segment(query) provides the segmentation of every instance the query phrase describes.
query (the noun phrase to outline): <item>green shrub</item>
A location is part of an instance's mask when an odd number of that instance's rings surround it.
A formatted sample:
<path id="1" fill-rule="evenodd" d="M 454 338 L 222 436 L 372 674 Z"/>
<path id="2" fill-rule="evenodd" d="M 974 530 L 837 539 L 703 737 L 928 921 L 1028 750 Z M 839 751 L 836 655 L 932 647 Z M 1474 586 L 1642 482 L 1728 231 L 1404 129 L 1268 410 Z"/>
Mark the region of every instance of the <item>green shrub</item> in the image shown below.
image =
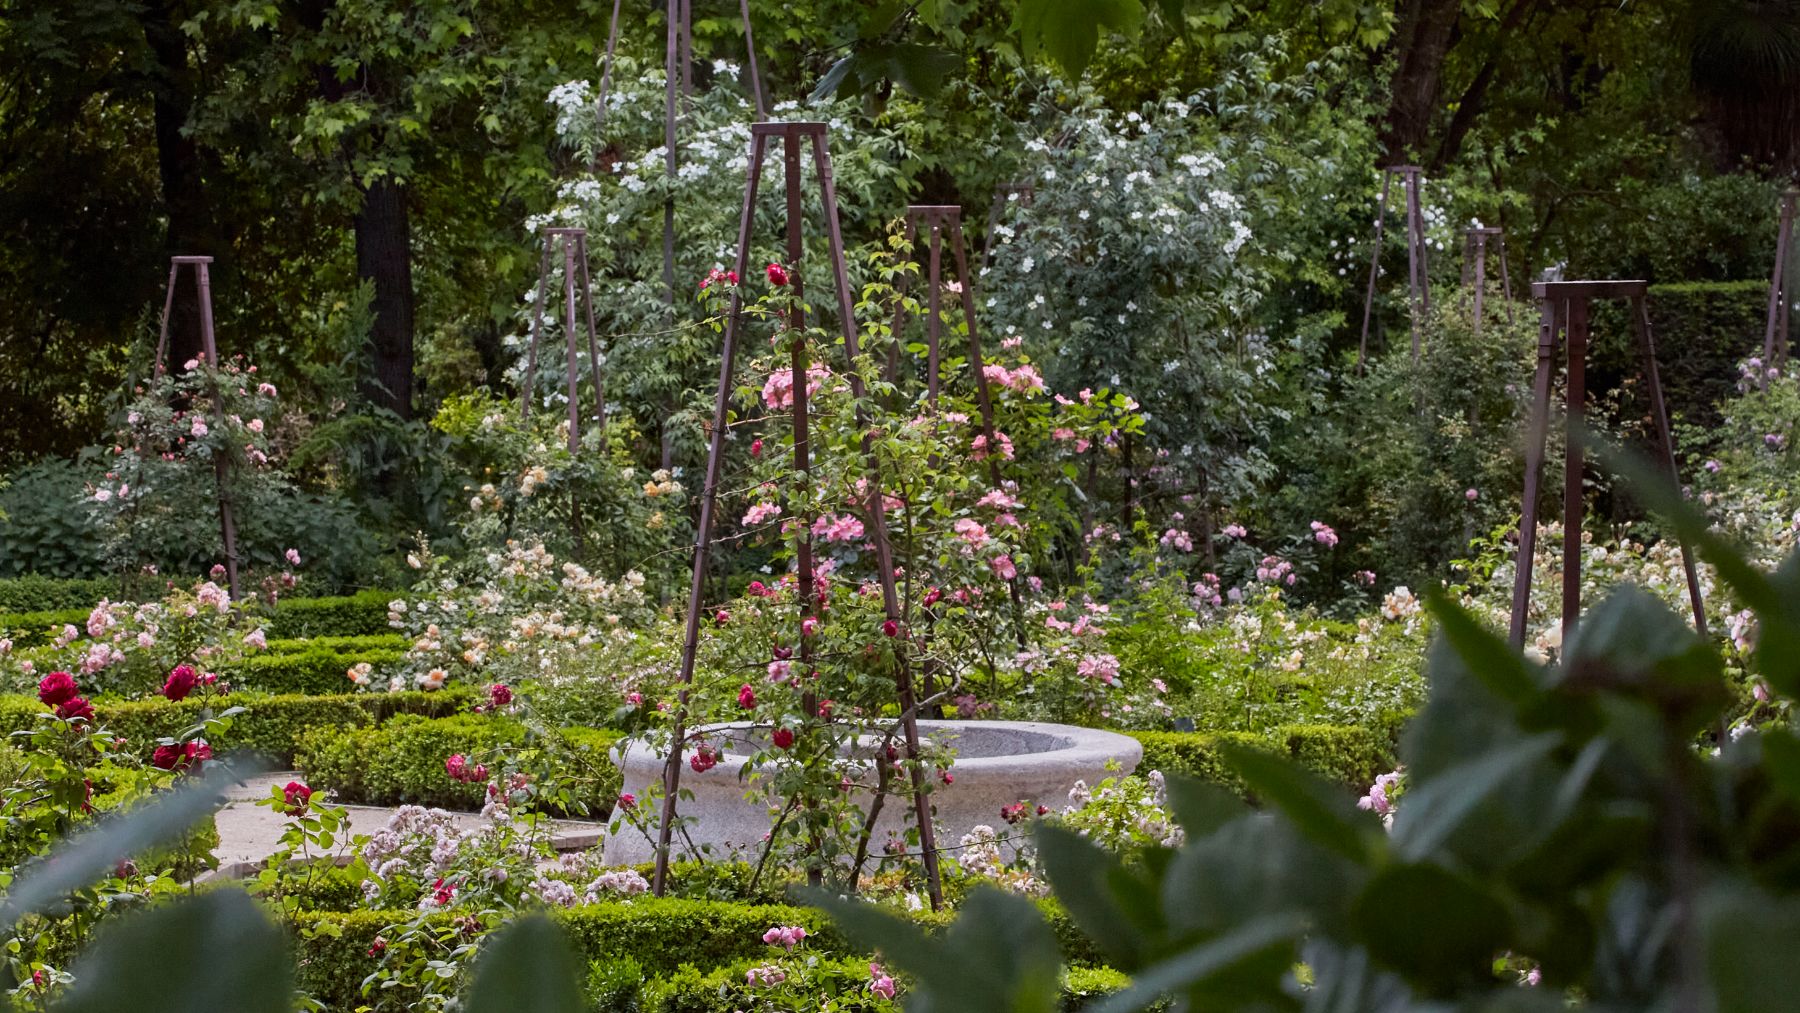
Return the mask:
<path id="1" fill-rule="evenodd" d="M 1766 321 L 1768 282 L 1764 280 L 1682 283 L 1651 286 L 1648 307 L 1668 412 L 1674 418 L 1695 426 L 1710 427 L 1720 422 L 1719 405 L 1730 398 L 1736 387 L 1738 361 L 1760 354 Z M 1623 388 L 1619 409 L 1621 420 L 1645 418 L 1650 408 L 1641 379 L 1640 354 L 1622 304 L 1596 304 L 1588 382 L 1590 390 Z"/>
<path id="2" fill-rule="evenodd" d="M 223 751 L 243 749 L 263 754 L 273 762 L 285 765 L 293 762 L 296 744 L 301 735 L 315 729 L 331 735 L 343 729 L 375 725 L 398 715 L 437 716 L 455 713 L 474 699 L 468 691 L 445 690 L 433 693 L 417 691 L 388 694 L 336 694 L 327 696 L 232 694 L 224 698 L 221 707 L 242 706 L 247 710 L 234 718 L 228 739 L 216 745 Z M 152 698 L 132 701 L 102 702 L 96 706 L 101 723 L 127 740 L 139 755 L 147 757 L 158 738 L 173 736 L 197 723 L 202 703 L 194 698 L 178 702 Z M 0 734 L 36 727 L 46 709 L 32 696 L 0 695 Z"/>
<path id="3" fill-rule="evenodd" d="M 0 579 L 0 613 L 22 613 L 81 609 L 86 611 L 103 598 L 159 596 L 163 588 L 162 579 L 133 579 L 123 586 L 120 580 L 109 578 L 84 579 L 78 578 L 56 578 L 29 572 L 19 577 Z"/>
<path id="4" fill-rule="evenodd" d="M 669 898 L 638 898 L 553 911 L 583 963 L 632 961 L 651 979 L 699 978 L 716 969 L 745 961 L 764 962 L 778 953 L 760 939 L 764 931 L 775 925 L 800 925 L 808 931 L 807 948 L 819 957 L 842 960 L 856 956 L 861 975 L 866 978 L 866 959 L 819 910 L 779 904 L 751 904 Z M 417 912 L 356 910 L 345 912 L 301 912 L 293 917 L 299 940 L 299 984 L 303 990 L 332 1010 L 351 1011 L 364 1003 L 357 989 L 377 963 L 367 952 L 374 937 L 393 924 L 414 917 Z M 1071 966 L 1099 964 L 1097 951 L 1057 906 L 1045 902 L 1038 907 L 1047 915 Z M 917 923 L 940 928 L 948 924 L 948 916 L 919 911 L 908 916 Z M 1072 975 L 1070 979 L 1096 993 L 1102 978 Z M 448 922 L 452 913 L 436 916 Z"/>
<path id="5" fill-rule="evenodd" d="M 341 801 L 375 805 L 417 804 L 468 810 L 479 809 L 485 800 L 483 784 L 451 780 L 444 765 L 448 756 L 459 753 L 498 768 L 491 756 L 504 747 L 521 747 L 518 765 L 541 783 L 550 778 L 569 785 L 575 797 L 596 818 L 609 811 L 618 794 L 620 777 L 609 751 L 620 735 L 615 732 L 582 728 L 557 728 L 549 739 L 538 737 L 522 722 L 504 717 L 466 714 L 434 719 L 402 714 L 378 726 L 316 729 L 302 737 L 295 761 L 313 787 L 333 789 Z"/>
<path id="6" fill-rule="evenodd" d="M 1137 731 L 1128 733 L 1142 744 L 1145 753 L 1137 769 L 1144 772 L 1158 770 L 1219 784 L 1241 794 L 1247 794 L 1245 786 L 1224 760 L 1221 746 L 1232 744 L 1262 748 L 1287 757 L 1312 770 L 1354 788 L 1365 788 L 1376 775 L 1394 768 L 1394 739 L 1387 729 L 1323 725 L 1289 725 L 1265 733 L 1233 732 L 1201 732 L 1193 733 Z"/>
<path id="7" fill-rule="evenodd" d="M 250 655 L 228 669 L 219 670 L 219 676 L 236 689 L 272 693 L 332 694 L 350 687 L 345 671 L 352 665 L 365 662 L 377 667 L 394 665 L 404 658 L 404 649 L 355 649 L 325 646 Z"/>
<path id="8" fill-rule="evenodd" d="M 268 636 L 281 639 L 331 636 L 367 636 L 393 633 L 387 624 L 387 603 L 401 594 L 385 590 L 363 590 L 350 596 L 284 599 L 279 602 L 268 627 Z"/>
<path id="9" fill-rule="evenodd" d="M 381 590 L 367 590 L 345 597 L 289 598 L 279 600 L 264 629 L 271 641 L 329 637 L 393 637 L 393 630 L 387 626 L 387 603 L 397 597 L 397 593 Z M 82 626 L 92 609 L 91 603 L 81 607 L 61 607 L 38 611 L 0 611 L 0 632 L 5 632 L 21 647 L 46 644 L 64 624 Z M 109 595 L 104 593 L 93 598 L 94 602 Z M 113 585 L 111 597 L 117 597 L 117 587 Z"/>

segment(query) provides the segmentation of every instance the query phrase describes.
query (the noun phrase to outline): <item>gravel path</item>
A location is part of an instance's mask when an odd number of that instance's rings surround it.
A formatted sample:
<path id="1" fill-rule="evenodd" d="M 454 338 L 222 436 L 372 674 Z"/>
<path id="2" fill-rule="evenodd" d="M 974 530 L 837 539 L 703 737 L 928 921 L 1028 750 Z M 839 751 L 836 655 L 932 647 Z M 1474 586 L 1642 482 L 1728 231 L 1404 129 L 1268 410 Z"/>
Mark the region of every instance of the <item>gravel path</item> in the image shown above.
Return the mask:
<path id="1" fill-rule="evenodd" d="M 297 771 L 271 772 L 252 778 L 227 790 L 227 803 L 215 814 L 220 841 L 216 852 L 220 865 L 216 875 L 235 877 L 246 875 L 258 867 L 279 848 L 279 839 L 285 828 L 285 819 L 271 809 L 255 805 L 255 801 L 269 796 L 272 786 L 282 786 L 300 777 Z M 561 851 L 582 850 L 597 846 L 603 838 L 604 824 L 561 820 L 555 822 L 554 844 Z M 349 834 L 369 834 L 383 826 L 394 810 L 386 807 L 348 806 Z M 474 827 L 482 822 L 478 814 L 457 812 L 453 817 L 458 826 Z"/>

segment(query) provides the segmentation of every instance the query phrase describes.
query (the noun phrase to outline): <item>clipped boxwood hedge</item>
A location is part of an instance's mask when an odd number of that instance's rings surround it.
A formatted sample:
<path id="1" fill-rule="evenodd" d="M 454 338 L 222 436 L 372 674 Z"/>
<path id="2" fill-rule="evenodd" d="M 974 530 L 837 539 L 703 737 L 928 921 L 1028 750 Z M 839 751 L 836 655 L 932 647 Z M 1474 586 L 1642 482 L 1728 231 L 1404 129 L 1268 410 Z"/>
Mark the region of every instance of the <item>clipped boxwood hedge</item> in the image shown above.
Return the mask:
<path id="1" fill-rule="evenodd" d="M 712 970 L 738 961 L 771 959 L 776 954 L 760 937 L 774 925 L 800 925 L 808 931 L 807 950 L 824 957 L 846 958 L 862 956 L 823 913 L 813 908 L 642 896 L 628 901 L 615 901 L 552 911 L 583 962 L 634 960 L 650 978 L 668 978 L 685 966 Z M 417 911 L 349 911 L 294 914 L 292 923 L 298 932 L 300 988 L 330 1009 L 349 1011 L 364 1003 L 359 986 L 377 963 L 367 952 L 374 938 L 393 924 L 415 917 Z M 1055 902 L 1040 902 L 1068 965 L 1082 967 L 1103 964 L 1094 946 Z M 922 924 L 938 928 L 948 926 L 951 916 L 918 911 L 909 916 Z"/>
<path id="2" fill-rule="evenodd" d="M 382 590 L 366 590 L 351 596 L 280 599 L 265 628 L 270 639 L 291 639 L 325 637 L 357 637 L 391 635 L 392 631 L 387 622 L 387 604 L 401 593 Z M 103 597 L 117 597 L 115 586 L 112 594 L 97 595 L 88 605 L 30 611 L 0 610 L 0 632 L 6 632 L 21 648 L 47 643 L 63 625 L 83 626 L 96 601 Z"/>
<path id="3" fill-rule="evenodd" d="M 450 689 L 437 692 L 412 691 L 399 693 L 339 694 L 320 696 L 235 693 L 224 698 L 222 707 L 243 706 L 247 711 L 235 717 L 228 739 L 215 745 L 225 751 L 241 749 L 261 753 L 277 764 L 292 764 L 299 736 L 313 730 L 329 734 L 376 725 L 400 715 L 436 717 L 455 713 L 474 701 L 472 690 Z M 152 698 L 143 700 L 97 703 L 97 716 L 102 725 L 125 738 L 146 758 L 159 737 L 173 736 L 196 723 L 202 704 L 194 698 L 178 702 Z M 34 696 L 0 695 L 0 734 L 36 727 L 46 709 Z"/>
<path id="4" fill-rule="evenodd" d="M 610 811 L 620 789 L 620 774 L 609 753 L 622 734 L 611 730 L 571 727 L 554 729 L 555 740 L 533 744 L 530 730 L 518 720 L 492 715 L 464 714 L 434 719 L 402 714 L 378 726 L 316 729 L 302 736 L 295 761 L 315 789 L 331 788 L 342 802 L 376 805 L 416 804 L 466 810 L 480 809 L 485 800 L 483 784 L 451 780 L 443 764 L 448 756 L 458 753 L 481 760 L 500 746 L 542 746 L 547 752 L 531 759 L 532 773 L 540 778 L 553 774 L 574 782 L 577 797 L 587 805 L 594 819 Z"/>
<path id="5" fill-rule="evenodd" d="M 1181 732 L 1135 731 L 1128 733 L 1142 744 L 1145 752 L 1138 771 L 1158 770 L 1220 784 L 1240 794 L 1247 794 L 1246 788 L 1225 761 L 1220 747 L 1229 744 L 1270 750 L 1340 783 L 1360 789 L 1367 786 L 1379 774 L 1393 769 L 1395 759 L 1393 738 L 1384 730 L 1350 726 L 1314 725 L 1290 725 L 1264 733 L 1238 732 Z"/>
<path id="6" fill-rule="evenodd" d="M 1648 289 L 1648 307 L 1668 409 L 1672 416 L 1695 426 L 1710 427 L 1719 422 L 1719 406 L 1735 389 L 1738 361 L 1760 354 L 1766 321 L 1768 280 L 1658 284 Z M 1622 303 L 1604 303 L 1595 305 L 1594 340 L 1588 382 L 1591 390 L 1611 389 L 1626 379 L 1640 377 L 1639 353 Z M 1642 382 L 1632 383 L 1619 407 L 1620 418 L 1635 419 L 1649 411 Z"/>
<path id="7" fill-rule="evenodd" d="M 306 641 L 283 641 L 299 648 L 253 654 L 232 665 L 218 670 L 220 677 L 235 689 L 269 693 L 336 694 L 351 686 L 345 673 L 350 666 L 366 662 L 379 669 L 397 664 L 404 658 L 404 646 L 375 648 L 336 645 L 306 646 Z M 378 639 L 370 637 L 330 639 L 357 641 Z"/>

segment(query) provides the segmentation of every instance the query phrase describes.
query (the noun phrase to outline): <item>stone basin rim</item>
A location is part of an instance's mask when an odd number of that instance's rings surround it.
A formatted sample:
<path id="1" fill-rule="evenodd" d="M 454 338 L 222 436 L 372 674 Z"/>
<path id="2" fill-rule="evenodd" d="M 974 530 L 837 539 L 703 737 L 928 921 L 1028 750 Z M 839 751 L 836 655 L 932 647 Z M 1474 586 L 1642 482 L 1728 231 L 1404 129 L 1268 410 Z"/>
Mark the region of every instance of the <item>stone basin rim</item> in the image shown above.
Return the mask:
<path id="1" fill-rule="evenodd" d="M 1059 743 L 1051 748 L 1031 749 L 978 756 L 956 756 L 952 769 L 960 773 L 975 773 L 984 769 L 1015 770 L 1022 766 L 1100 764 L 1112 759 L 1131 764 L 1141 757 L 1142 744 L 1130 736 L 1113 731 L 1045 722 L 988 720 L 919 719 L 918 724 L 922 738 L 929 740 L 943 734 L 970 730 L 1006 736 L 1009 732 L 1025 741 L 1051 739 Z M 757 723 L 740 721 L 711 723 L 693 728 L 692 732 L 719 733 L 757 728 Z M 720 755 L 720 768 L 740 766 L 749 761 L 751 754 L 727 748 Z M 642 750 L 643 741 L 635 737 L 619 744 L 618 755 Z"/>

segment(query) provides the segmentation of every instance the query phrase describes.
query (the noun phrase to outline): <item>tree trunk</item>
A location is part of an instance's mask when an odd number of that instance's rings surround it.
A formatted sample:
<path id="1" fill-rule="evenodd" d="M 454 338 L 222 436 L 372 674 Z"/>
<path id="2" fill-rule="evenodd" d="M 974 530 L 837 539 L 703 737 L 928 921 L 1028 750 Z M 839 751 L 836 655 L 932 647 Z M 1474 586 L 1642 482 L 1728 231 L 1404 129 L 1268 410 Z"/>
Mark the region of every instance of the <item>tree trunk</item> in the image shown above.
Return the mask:
<path id="1" fill-rule="evenodd" d="M 152 98 L 160 193 L 166 216 L 164 248 L 168 255 L 210 255 L 220 258 L 225 252 L 216 241 L 205 199 L 200 146 L 183 132 L 193 100 L 193 83 L 190 72 L 188 38 L 179 26 L 179 15 L 166 3 L 155 3 L 140 9 L 138 17 L 154 62 Z M 195 288 L 191 272 L 184 272 L 184 285 L 171 311 L 168 359 L 172 369 L 200 355 L 202 346 Z"/>
<path id="2" fill-rule="evenodd" d="M 1442 70 L 1460 14 L 1460 0 L 1403 0 L 1395 41 L 1398 48 L 1396 69 L 1390 84 L 1390 104 L 1381 132 L 1386 164 L 1402 164 L 1422 158 L 1438 106 Z"/>
<path id="3" fill-rule="evenodd" d="M 388 409 L 404 419 L 411 419 L 413 387 L 415 302 L 411 272 L 410 223 L 404 186 L 385 176 L 368 186 L 354 223 L 358 277 L 373 283 L 371 360 L 359 383 L 368 402 Z"/>

